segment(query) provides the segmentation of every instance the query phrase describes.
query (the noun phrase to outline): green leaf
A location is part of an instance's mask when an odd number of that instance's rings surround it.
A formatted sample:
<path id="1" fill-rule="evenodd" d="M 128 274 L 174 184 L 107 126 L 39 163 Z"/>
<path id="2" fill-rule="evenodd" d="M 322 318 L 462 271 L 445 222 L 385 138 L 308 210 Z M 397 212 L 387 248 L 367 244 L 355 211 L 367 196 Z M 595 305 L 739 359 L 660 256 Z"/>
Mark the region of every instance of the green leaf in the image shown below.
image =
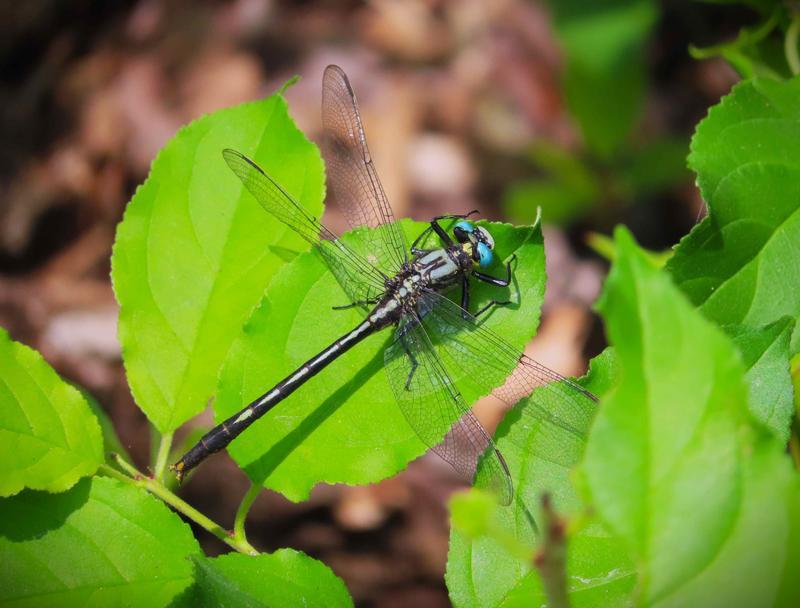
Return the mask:
<path id="1" fill-rule="evenodd" d="M 758 79 L 741 83 L 699 124 L 692 141 L 689 165 L 697 174 L 697 180 L 710 214 L 681 241 L 667 266 L 679 286 L 707 317 L 722 325 L 745 325 L 756 327 L 771 324 L 787 314 L 797 321 L 800 313 L 800 249 L 795 244 L 800 241 L 800 103 L 800 77 L 787 82 Z M 796 331 L 791 350 L 798 350 L 800 339 Z"/>
<path id="2" fill-rule="evenodd" d="M 107 456 L 109 453 L 118 454 L 130 463 L 133 460 L 122 443 L 117 433 L 109 416 L 96 399 L 88 392 L 88 391 L 76 386 L 86 401 L 91 411 L 97 419 L 101 430 L 103 441 L 103 451 Z"/>
<path id="3" fill-rule="evenodd" d="M 546 223 L 565 223 L 583 214 L 597 204 L 601 193 L 601 184 L 583 160 L 565 150 L 547 142 L 541 141 L 531 146 L 529 153 L 530 160 L 546 177 L 522 181 L 511 185 L 504 194 L 503 204 L 507 214 L 513 220 L 519 223 L 529 222 L 537 217 L 539 208 Z"/>
<path id="4" fill-rule="evenodd" d="M 171 431 L 204 408 L 215 387 L 218 371 L 231 343 L 262 296 L 265 287 L 277 269 L 309 245 L 271 215 L 266 214 L 227 167 L 220 152 L 230 146 L 253 158 L 314 215 L 321 215 L 325 171 L 317 148 L 298 130 L 288 115 L 285 99 L 278 93 L 264 100 L 240 105 L 204 117 L 181 129 L 156 157 L 148 177 L 133 197 L 118 228 L 112 260 L 112 276 L 120 310 L 120 337 L 127 374 L 136 402 L 161 433 Z"/>
<path id="5" fill-rule="evenodd" d="M 570 183 L 561 182 L 554 179 L 533 179 L 514 183 L 504 193 L 503 205 L 506 212 L 513 221 L 529 221 L 536 216 L 539 208 L 546 223 L 564 224 L 580 216 L 593 206 L 597 200 L 592 192 L 584 192 Z"/>
<path id="6" fill-rule="evenodd" d="M 282 549 L 274 553 L 249 556 L 238 554 L 228 554 L 215 558 L 195 557 L 196 583 L 173 605 L 198 608 L 223 606 L 277 608 L 292 606 L 315 607 L 351 607 L 353 603 L 343 582 L 324 564 L 300 552 L 289 549 Z"/>
<path id="7" fill-rule="evenodd" d="M 25 488 L 29 488 L 58 492 L 70 489 L 81 477 L 93 474 L 103 461 L 103 448 L 100 428 L 87 403 L 78 390 L 62 380 L 37 352 L 11 340 L 7 332 L 0 327 L 0 496 L 10 496 Z"/>
<path id="8" fill-rule="evenodd" d="M 702 0 L 705 2 L 716 4 L 737 4 L 747 6 L 762 14 L 769 14 L 774 8 L 780 0 Z"/>
<path id="9" fill-rule="evenodd" d="M 165 606 L 192 582 L 192 565 L 186 557 L 199 554 L 200 549 L 188 526 L 162 503 L 142 490 L 112 479 L 95 478 L 82 481 L 69 491 L 58 495 L 27 491 L 12 498 L 0 500 L 0 596 L 0 604 L 8 608 L 30 608 L 44 606 Z"/>
<path id="10" fill-rule="evenodd" d="M 646 84 L 645 43 L 658 15 L 657 5 L 651 0 L 601 0 L 588 4 L 581 0 L 560 0 L 549 3 L 553 14 L 555 31 L 564 49 L 566 60 L 564 79 L 564 91 L 569 109 L 578 121 L 586 143 L 599 155 L 607 157 L 617 150 L 639 115 Z"/>
<path id="11" fill-rule="evenodd" d="M 782 78 L 790 75 L 782 42 L 779 37 L 770 36 L 785 17 L 785 12 L 776 0 L 766 0 L 771 6 L 764 6 L 764 17 L 762 21 L 750 27 L 741 28 L 737 37 L 713 46 L 701 48 L 690 45 L 689 52 L 692 57 L 700 60 L 721 56 L 745 79 L 761 76 L 773 78 Z"/>
<path id="12" fill-rule="evenodd" d="M 610 273 L 600 307 L 621 368 L 618 386 L 601 405 L 589 437 L 582 466 L 586 486 L 599 517 L 629 548 L 638 567 L 637 601 L 644 605 L 772 605 L 781 592 L 782 578 L 798 565 L 788 540 L 795 536 L 792 520 L 798 485 L 777 442 L 750 422 L 743 366 L 729 338 L 695 311 L 664 274 L 658 271 L 623 228 L 616 233 L 618 257 Z"/>
<path id="13" fill-rule="evenodd" d="M 531 606 L 544 605 L 547 601 L 538 572 L 522 549 L 526 544 L 531 549 L 536 534 L 531 530 L 529 510 L 538 507 L 542 493 L 549 492 L 557 512 L 580 518 L 582 506 L 570 480 L 570 473 L 581 457 L 588 429 L 595 412 L 593 406 L 580 417 L 571 414 L 566 403 L 563 412 L 551 412 L 557 418 L 583 422 L 570 432 L 543 419 L 529 398 L 516 406 L 505 418 L 496 432 L 496 442 L 505 457 L 514 481 L 517 500 L 509 507 L 503 508 L 482 499 L 483 494 L 473 490 L 468 497 L 459 497 L 452 502 L 453 522 L 447 568 L 446 581 L 454 605 L 460 607 Z M 569 597 L 572 606 L 620 606 L 634 586 L 633 570 L 619 541 L 615 540 L 596 523 L 589 523 L 569 533 L 567 542 Z M 613 387 L 616 374 L 616 356 L 608 349 L 592 361 L 590 372 L 582 384 L 600 396 Z"/>
<path id="14" fill-rule="evenodd" d="M 793 393 L 789 357 L 789 345 L 793 321 L 789 318 L 785 318 L 766 327 L 760 328 L 736 327 L 725 328 L 739 351 L 747 370 L 745 379 L 749 387 L 749 402 L 750 410 L 754 417 L 773 431 L 784 444 L 788 441 L 791 421 L 794 412 Z"/>
<path id="15" fill-rule="evenodd" d="M 779 606 L 789 608 L 800 605 L 800 585 L 797 579 L 800 557 L 800 492 L 796 474 L 782 450 L 774 441 L 758 443 L 751 456 L 742 461 L 737 500 L 728 505 L 725 519 L 730 521 L 730 527 L 726 530 L 724 543 L 718 547 L 712 560 L 682 587 L 672 589 L 658 606 Z M 658 563 L 674 566 L 673 555 L 659 558 Z"/>
<path id="16" fill-rule="evenodd" d="M 677 184 L 688 182 L 689 174 L 686 168 L 686 156 L 688 148 L 688 142 L 682 139 L 672 138 L 664 138 L 647 142 L 641 146 L 630 150 L 625 155 L 624 164 L 620 169 L 621 190 L 625 193 L 626 197 L 634 201 L 664 190 Z"/>
<path id="17" fill-rule="evenodd" d="M 358 484 L 373 482 L 395 474 L 426 449 L 407 423 L 396 403 L 383 370 L 383 352 L 391 337 L 388 330 L 372 336 L 342 356 L 252 426 L 231 444 L 229 452 L 253 481 L 280 492 L 292 500 L 304 500 L 312 487 L 319 482 Z M 221 374 L 217 400 L 214 405 L 216 420 L 223 420 L 266 391 L 328 345 L 363 321 L 363 314 L 356 309 L 334 311 L 330 307 L 349 303 L 344 293 L 317 253 L 308 253 L 288 264 L 269 284 L 268 295 L 247 323 L 242 337 L 234 344 Z M 486 323 L 521 349 L 536 329 L 544 287 L 544 254 L 540 227 L 520 228 L 494 223 L 487 225 L 495 239 L 498 256 L 507 259 L 516 251 L 514 290 L 506 291 L 483 284 L 474 286 L 472 304 L 476 309 L 493 297 L 518 301 L 518 305 L 496 309 L 488 317 Z M 410 239 L 427 225 L 405 221 L 400 223 Z M 464 396 L 470 404 L 479 395 L 464 389 Z M 363 238 L 362 230 L 345 236 L 350 239 Z M 499 265 L 491 270 L 496 276 L 503 271 Z"/>

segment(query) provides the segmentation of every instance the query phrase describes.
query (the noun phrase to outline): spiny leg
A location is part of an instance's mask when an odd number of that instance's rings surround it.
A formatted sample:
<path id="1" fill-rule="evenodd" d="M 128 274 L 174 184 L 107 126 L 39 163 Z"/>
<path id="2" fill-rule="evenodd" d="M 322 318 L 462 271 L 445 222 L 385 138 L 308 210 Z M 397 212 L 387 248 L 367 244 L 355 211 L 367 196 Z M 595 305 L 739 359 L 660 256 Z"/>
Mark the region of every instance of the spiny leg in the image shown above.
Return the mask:
<path id="1" fill-rule="evenodd" d="M 469 281 L 466 273 L 462 273 L 462 278 L 461 305 L 462 312 L 462 316 L 465 320 L 469 318 L 469 314 L 470 288 Z"/>
<path id="2" fill-rule="evenodd" d="M 476 312 L 473 316 L 477 318 L 492 308 L 496 306 L 507 306 L 513 303 L 510 301 L 504 301 L 492 300 Z"/>
<path id="3" fill-rule="evenodd" d="M 418 249 L 418 245 L 429 235 L 431 231 L 435 231 L 442 241 L 448 246 L 453 244 L 452 240 L 444 229 L 437 223 L 441 220 L 454 219 L 465 219 L 480 212 L 477 210 L 473 210 L 465 214 L 447 214 L 434 217 L 429 223 L 429 225 L 415 240 L 411 246 L 411 251 L 415 256 L 427 250 Z"/>
<path id="4" fill-rule="evenodd" d="M 400 341 L 402 345 L 403 349 L 411 362 L 411 368 L 409 371 L 405 385 L 405 389 L 406 391 L 410 390 L 410 385 L 414 375 L 418 366 L 418 362 L 416 358 L 407 345 L 405 338 L 405 334 L 400 333 Z"/>
<path id="5" fill-rule="evenodd" d="M 500 287 L 508 287 L 512 281 L 512 276 L 511 265 L 516 259 L 516 254 L 513 254 L 509 261 L 507 262 L 506 267 L 507 274 L 505 279 L 498 278 L 476 271 L 472 273 L 475 278 L 489 284 Z"/>
<path id="6" fill-rule="evenodd" d="M 354 308 L 358 306 L 367 305 L 372 305 L 377 304 L 380 298 L 373 298 L 375 299 L 362 300 L 350 303 L 350 304 L 334 306 L 330 307 L 334 310 L 344 310 Z"/>

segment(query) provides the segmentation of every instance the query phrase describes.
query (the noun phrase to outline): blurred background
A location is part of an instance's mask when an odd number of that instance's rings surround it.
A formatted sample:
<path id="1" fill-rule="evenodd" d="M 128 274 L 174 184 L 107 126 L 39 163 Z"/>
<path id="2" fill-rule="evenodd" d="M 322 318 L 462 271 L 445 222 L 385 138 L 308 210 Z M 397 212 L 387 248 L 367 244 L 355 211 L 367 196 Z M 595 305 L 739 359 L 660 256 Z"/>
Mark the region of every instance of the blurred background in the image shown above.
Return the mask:
<path id="1" fill-rule="evenodd" d="M 184 123 L 220 108 L 268 95 L 296 73 L 303 78 L 286 93 L 294 119 L 313 138 L 319 138 L 320 75 L 328 63 L 340 63 L 353 81 L 376 165 L 397 216 L 427 217 L 478 208 L 486 218 L 532 223 L 540 206 L 544 217 L 549 279 L 543 323 L 528 353 L 563 374 L 583 374 L 588 359 L 604 348 L 604 335 L 591 308 L 608 266 L 590 245 L 619 222 L 628 225 L 643 245 L 660 251 L 677 242 L 703 214 L 703 207 L 685 163 L 692 128 L 739 77 L 715 52 L 689 54 L 690 45 L 706 47 L 730 40 L 759 17 L 751 9 L 693 2 L 618 1 L 446 0 L 157 2 L 153 0 L 64 2 L 31 0 L 0 5 L 0 323 L 15 339 L 41 351 L 62 375 L 88 391 L 108 414 L 138 467 L 148 466 L 149 424 L 130 398 L 116 337 L 117 308 L 109 280 L 109 258 L 116 224 L 158 150 Z M 443 579 L 448 539 L 446 497 L 458 485 L 445 464 L 428 455 L 395 478 L 364 488 L 318 487 L 307 503 L 296 505 L 271 492 L 262 492 L 253 509 L 248 529 L 251 542 L 260 549 L 295 547 L 325 561 L 345 582 L 360 606 L 448 606 Z M 225 456 L 218 456 L 180 490 L 185 499 L 229 527 L 248 480 Z M 197 535 L 211 555 L 226 549 L 202 531 Z M 344 225 L 333 212 L 326 219 L 337 231 Z M 211 422 L 208 412 L 195 425 Z"/>

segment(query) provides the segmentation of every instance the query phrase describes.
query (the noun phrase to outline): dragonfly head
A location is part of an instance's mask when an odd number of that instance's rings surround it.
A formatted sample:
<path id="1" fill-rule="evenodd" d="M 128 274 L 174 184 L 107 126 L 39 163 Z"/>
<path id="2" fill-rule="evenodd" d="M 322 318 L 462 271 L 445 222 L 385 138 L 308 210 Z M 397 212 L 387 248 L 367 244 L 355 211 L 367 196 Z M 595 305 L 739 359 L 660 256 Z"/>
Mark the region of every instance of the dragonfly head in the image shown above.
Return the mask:
<path id="1" fill-rule="evenodd" d="M 488 267 L 492 263 L 494 255 L 492 251 L 494 247 L 494 240 L 490 233 L 482 226 L 476 226 L 467 220 L 462 220 L 457 223 L 453 230 L 456 239 L 471 257 L 475 263 L 481 267 Z"/>

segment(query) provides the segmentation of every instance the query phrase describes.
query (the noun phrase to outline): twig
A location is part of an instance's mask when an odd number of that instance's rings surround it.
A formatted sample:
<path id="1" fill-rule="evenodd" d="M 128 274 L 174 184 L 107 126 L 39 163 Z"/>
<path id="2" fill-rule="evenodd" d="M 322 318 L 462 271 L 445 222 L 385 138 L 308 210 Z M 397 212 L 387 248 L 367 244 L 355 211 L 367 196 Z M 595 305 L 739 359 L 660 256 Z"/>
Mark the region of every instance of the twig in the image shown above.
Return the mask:
<path id="1" fill-rule="evenodd" d="M 245 528 L 245 521 L 248 513 L 252 505 L 262 490 L 262 486 L 252 483 L 250 487 L 244 496 L 237 510 L 234 522 L 233 535 L 235 539 L 247 542 Z"/>
<path id="2" fill-rule="evenodd" d="M 534 556 L 534 565 L 539 571 L 550 608 L 569 608 L 569 601 L 567 591 L 566 568 L 566 544 L 565 523 L 554 511 L 549 494 L 544 494 L 541 499 L 542 527 L 543 537 L 541 545 Z"/>
<path id="3" fill-rule="evenodd" d="M 224 528 L 193 507 L 169 490 L 156 479 L 144 475 L 118 455 L 114 455 L 115 461 L 128 475 L 121 472 L 106 464 L 101 465 L 100 471 L 104 474 L 134 486 L 142 488 L 159 498 L 180 513 L 240 553 L 257 556 L 258 552 L 246 539 L 236 538 L 234 534 Z"/>
<path id="4" fill-rule="evenodd" d="M 798 44 L 800 37 L 800 12 L 793 14 L 791 22 L 787 30 L 784 42 L 784 50 L 787 62 L 793 75 L 800 75 L 800 57 L 798 53 Z"/>
<path id="5" fill-rule="evenodd" d="M 166 466 L 172 444 L 173 436 L 173 432 L 168 432 L 170 433 L 161 434 L 160 441 L 155 463 L 153 478 L 159 481 L 162 479 Z"/>

